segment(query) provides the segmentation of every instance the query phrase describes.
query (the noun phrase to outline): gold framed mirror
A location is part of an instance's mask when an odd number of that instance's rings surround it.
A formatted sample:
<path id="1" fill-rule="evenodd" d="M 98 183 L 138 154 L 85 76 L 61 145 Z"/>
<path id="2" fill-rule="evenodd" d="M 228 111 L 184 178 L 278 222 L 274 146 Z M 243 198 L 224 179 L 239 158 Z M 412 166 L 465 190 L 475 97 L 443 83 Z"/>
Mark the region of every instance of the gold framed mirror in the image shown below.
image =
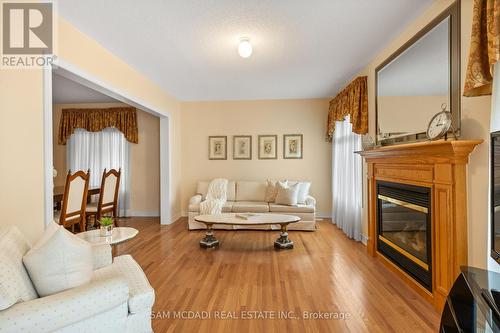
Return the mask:
<path id="1" fill-rule="evenodd" d="M 387 145 L 407 142 L 427 140 L 426 132 L 429 122 L 434 115 L 442 110 L 443 104 L 451 112 L 452 120 L 452 126 L 457 136 L 460 134 L 460 3 L 458 0 L 427 25 L 376 68 L 375 73 L 376 145 Z"/>

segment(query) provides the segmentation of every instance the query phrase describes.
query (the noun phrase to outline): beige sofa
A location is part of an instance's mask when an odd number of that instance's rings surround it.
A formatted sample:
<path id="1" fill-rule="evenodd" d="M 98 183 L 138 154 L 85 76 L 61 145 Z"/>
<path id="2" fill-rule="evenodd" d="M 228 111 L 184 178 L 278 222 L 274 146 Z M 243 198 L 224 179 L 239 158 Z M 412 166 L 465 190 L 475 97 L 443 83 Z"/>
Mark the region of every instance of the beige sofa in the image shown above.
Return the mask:
<path id="1" fill-rule="evenodd" d="M 152 332 L 151 321 L 152 308 L 155 298 L 155 293 L 143 271 L 136 261 L 129 255 L 123 255 L 112 258 L 111 245 L 92 245 L 94 271 L 91 282 L 44 297 L 38 297 L 33 284 L 23 263 L 23 257 L 31 247 L 19 230 L 13 226 L 0 229 L 0 308 L 6 305 L 6 294 L 23 295 L 18 302 L 0 311 L 0 332 L 5 333 L 32 332 L 62 332 L 66 333 L 83 332 L 94 332 L 147 333 Z"/>
<path id="2" fill-rule="evenodd" d="M 227 192 L 227 202 L 223 209 L 223 212 L 228 212 L 240 213 L 244 212 L 261 213 L 287 214 L 301 217 L 300 222 L 289 225 L 289 230 L 303 230 L 312 231 L 316 230 L 315 213 L 315 207 L 316 201 L 313 197 L 309 195 L 305 203 L 294 206 L 279 205 L 274 203 L 269 203 L 265 201 L 266 192 L 267 186 L 266 182 L 256 181 L 229 181 Z M 206 197 L 208 189 L 209 181 L 200 181 L 197 185 L 196 195 L 191 198 L 189 203 L 188 222 L 189 230 L 206 229 L 205 225 L 194 220 L 195 216 L 199 215 L 199 208 L 200 204 Z M 230 230 L 237 229 L 279 230 L 279 226 L 228 226 L 215 224 L 214 229 L 226 229 Z M 289 185 L 295 182 L 289 180 Z"/>

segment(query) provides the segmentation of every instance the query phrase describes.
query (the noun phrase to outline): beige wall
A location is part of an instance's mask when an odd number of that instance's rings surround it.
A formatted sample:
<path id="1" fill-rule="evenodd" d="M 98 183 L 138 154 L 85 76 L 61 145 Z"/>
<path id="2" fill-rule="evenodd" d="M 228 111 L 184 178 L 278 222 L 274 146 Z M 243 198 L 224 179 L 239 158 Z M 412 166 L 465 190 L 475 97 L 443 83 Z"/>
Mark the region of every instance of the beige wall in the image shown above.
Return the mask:
<path id="1" fill-rule="evenodd" d="M 379 115 L 378 113 L 379 128 L 381 133 L 393 133 L 397 132 L 416 133 L 425 132 L 427 128 L 430 119 L 441 110 L 441 105 L 444 103 L 448 104 L 448 96 L 378 96 L 378 105 Z M 412 119 L 411 123 L 408 119 Z"/>
<path id="2" fill-rule="evenodd" d="M 143 111 L 137 110 L 137 116 L 139 131 L 139 144 L 130 144 L 130 192 L 129 215 L 133 216 L 152 215 L 158 215 L 160 208 L 160 172 L 159 137 L 160 133 L 159 124 L 159 118 Z M 87 103 L 83 104 L 53 104 L 53 139 L 54 165 L 59 174 L 54 180 L 54 186 L 63 186 L 65 182 L 66 172 L 67 168 L 66 163 L 66 146 L 57 144 L 58 128 L 61 115 L 63 108 L 102 108 L 124 106 L 128 105 L 121 103 Z"/>
<path id="3" fill-rule="evenodd" d="M 183 146 L 182 163 L 183 167 L 182 194 L 182 203 L 183 213 L 186 214 L 189 199 L 195 192 L 197 181 L 221 177 L 238 180 L 295 179 L 312 181 L 311 191 L 318 201 L 317 208 L 320 214 L 329 214 L 331 210 L 331 145 L 325 142 L 325 130 L 328 108 L 328 99 L 310 99 L 304 100 L 235 101 L 213 102 L 191 102 L 182 104 L 182 138 Z M 285 160 L 282 156 L 283 134 L 304 134 L 303 160 Z M 278 134 L 278 160 L 258 160 L 257 155 L 257 138 L 258 134 Z M 232 135 L 253 135 L 253 160 L 232 160 Z M 228 135 L 228 161 L 208 161 L 208 137 L 212 135 Z"/>
<path id="4" fill-rule="evenodd" d="M 484 139 L 485 143 L 478 147 L 471 157 L 468 170 L 468 213 L 469 235 L 469 264 L 471 265 L 485 268 L 489 254 L 487 237 L 488 233 L 488 159 L 490 108 L 491 97 L 482 97 L 468 98 L 462 97 L 462 139 Z M 436 0 L 419 18 L 414 21 L 394 40 L 380 53 L 376 56 L 368 66 L 358 74 L 368 75 L 369 103 L 369 113 L 370 133 L 374 137 L 375 129 L 375 102 L 374 79 L 375 68 L 403 44 L 453 2 L 452 0 Z M 463 85 L 468 56 L 472 19 L 473 0 L 461 0 L 461 43 L 462 47 L 461 54 L 461 64 L 462 68 L 461 75 Z M 365 216 L 363 229 L 366 236 L 367 221 L 365 208 L 364 216 Z"/>
<path id="5" fill-rule="evenodd" d="M 143 111 L 138 110 L 139 144 L 131 144 L 131 152 L 130 161 L 131 179 L 129 215 L 133 216 L 150 215 L 159 215 L 160 209 L 160 123 L 159 118 Z"/>
<path id="6" fill-rule="evenodd" d="M 1 135 L 0 154 L 2 158 L 0 177 L 0 226 L 15 224 L 33 241 L 41 234 L 44 228 L 44 166 L 43 137 L 44 133 L 43 116 L 43 78 L 41 70 L 2 70 L 0 72 L 0 131 Z M 108 51 L 95 41 L 82 33 L 63 19 L 56 16 L 58 30 L 57 41 L 57 57 L 91 76 L 140 101 L 166 115 L 170 114 L 170 140 L 173 147 L 171 154 L 171 178 L 172 195 L 170 199 L 171 219 L 175 219 L 180 216 L 180 181 L 181 177 L 180 136 L 180 103 L 170 95 L 120 59 Z"/>
<path id="7" fill-rule="evenodd" d="M 42 87 L 42 70 L 0 70 L 0 208 L 0 227 L 14 224 L 25 233 L 29 240 L 34 240 L 43 230 L 44 194 L 43 190 L 44 182 L 43 127 L 42 108 L 43 104 Z"/>

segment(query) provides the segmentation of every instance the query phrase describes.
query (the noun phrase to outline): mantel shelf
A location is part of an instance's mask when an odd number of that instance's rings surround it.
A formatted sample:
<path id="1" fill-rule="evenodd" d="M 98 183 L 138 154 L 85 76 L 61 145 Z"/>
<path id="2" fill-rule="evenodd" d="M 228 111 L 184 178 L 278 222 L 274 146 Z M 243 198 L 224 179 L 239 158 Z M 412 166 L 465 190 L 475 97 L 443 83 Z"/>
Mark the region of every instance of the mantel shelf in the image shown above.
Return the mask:
<path id="1" fill-rule="evenodd" d="M 424 158 L 427 163 L 439 163 L 468 164 L 468 157 L 475 147 L 483 142 L 483 140 L 440 140 L 438 141 L 428 141 L 381 147 L 371 150 L 356 152 L 364 157 L 367 161 L 381 159 L 397 159 L 401 162 L 409 161 L 413 163 Z"/>

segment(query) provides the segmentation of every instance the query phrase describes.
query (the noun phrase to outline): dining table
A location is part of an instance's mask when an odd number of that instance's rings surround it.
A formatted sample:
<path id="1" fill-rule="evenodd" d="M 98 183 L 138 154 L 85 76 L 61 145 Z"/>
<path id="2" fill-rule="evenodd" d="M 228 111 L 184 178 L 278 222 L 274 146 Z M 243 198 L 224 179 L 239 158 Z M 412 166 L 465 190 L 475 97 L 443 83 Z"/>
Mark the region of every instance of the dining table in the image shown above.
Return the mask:
<path id="1" fill-rule="evenodd" d="M 61 208 L 61 203 L 63 199 L 64 191 L 65 186 L 54 186 L 53 191 L 53 200 L 56 210 L 60 210 Z M 100 187 L 90 187 L 88 188 L 87 197 L 87 202 L 89 202 L 92 195 L 96 195 L 100 193 Z"/>

